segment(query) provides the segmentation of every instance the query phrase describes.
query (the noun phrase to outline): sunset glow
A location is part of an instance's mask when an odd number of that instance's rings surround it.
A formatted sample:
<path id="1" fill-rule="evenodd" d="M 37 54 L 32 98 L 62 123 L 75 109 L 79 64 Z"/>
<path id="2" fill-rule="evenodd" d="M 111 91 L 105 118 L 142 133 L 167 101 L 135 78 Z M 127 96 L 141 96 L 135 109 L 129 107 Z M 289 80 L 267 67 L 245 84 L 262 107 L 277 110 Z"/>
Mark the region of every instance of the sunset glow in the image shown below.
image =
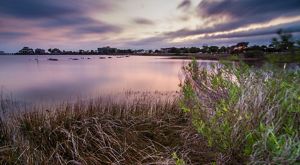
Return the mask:
<path id="1" fill-rule="evenodd" d="M 220 40 L 224 40 L 232 38 L 236 40 L 243 41 L 249 38 L 253 41 L 260 43 L 270 40 L 267 38 L 263 41 L 256 36 L 269 35 L 280 28 L 284 28 L 297 33 L 296 38 L 300 29 L 300 1 L 296 0 L 280 1 L 281 0 L 269 1 L 247 0 L 243 1 L 231 0 L 212 1 L 208 0 L 127 0 L 123 1 L 115 0 L 111 1 L 99 0 L 95 1 L 91 0 L 86 0 L 82 1 L 78 0 L 42 0 L 24 0 L 20 1 L 16 0 L 8 1 L 2 0 L 0 4 L 0 49 L 7 51 L 15 51 L 24 45 L 44 48 L 55 47 L 73 50 L 76 50 L 82 47 L 89 49 L 95 49 L 100 46 L 106 46 L 108 45 L 121 48 L 147 48 L 151 49 L 170 46 L 201 46 L 205 44 L 220 44 Z M 272 2 L 272 6 L 268 5 Z"/>

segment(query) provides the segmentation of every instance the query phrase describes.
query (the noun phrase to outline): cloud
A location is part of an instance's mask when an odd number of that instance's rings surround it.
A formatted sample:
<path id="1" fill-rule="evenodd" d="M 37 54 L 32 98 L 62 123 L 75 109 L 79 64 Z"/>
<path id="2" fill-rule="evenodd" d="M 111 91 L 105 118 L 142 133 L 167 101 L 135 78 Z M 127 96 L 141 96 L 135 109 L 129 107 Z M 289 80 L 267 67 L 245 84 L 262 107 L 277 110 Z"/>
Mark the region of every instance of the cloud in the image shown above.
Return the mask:
<path id="1" fill-rule="evenodd" d="M 53 28 L 58 27 L 82 25 L 93 24 L 102 24 L 104 23 L 91 18 L 90 13 L 93 12 L 105 12 L 113 8 L 112 4 L 104 0 L 99 0 L 96 2 L 92 0 L 37 0 L 5 0 L 0 2 L 0 16 L 8 20 L 22 20 L 22 22 L 27 21 L 32 24 L 34 21 L 36 26 L 36 27 L 49 28 Z"/>
<path id="2" fill-rule="evenodd" d="M 300 32 L 300 20 L 299 22 L 282 25 L 279 25 L 271 27 L 258 29 L 253 30 L 249 31 L 234 32 L 232 33 L 215 35 L 211 36 L 206 36 L 202 38 L 209 39 L 215 39 L 220 38 L 218 39 L 224 38 L 228 39 L 233 38 L 242 38 L 253 37 L 270 35 L 274 35 L 280 29 L 284 29 L 284 30 L 292 33 L 296 33 Z"/>
<path id="3" fill-rule="evenodd" d="M 27 19 L 39 19 L 44 18 L 55 17 L 67 14 L 74 14 L 77 12 L 76 9 L 72 8 L 65 7 L 55 3 L 53 3 L 50 1 L 29 0 L 21 0 L 23 1 L 15 0 L 8 0 L 10 1 L 3 0 L 5 1 L 0 1 L 0 14 L 2 15 L 20 18 Z"/>
<path id="4" fill-rule="evenodd" d="M 56 18 L 68 15 L 74 15 L 83 14 L 91 9 L 97 9 L 103 11 L 109 10 L 112 6 L 107 1 L 101 0 L 96 3 L 91 0 L 63 0 L 65 1 L 57 0 L 2 0 L 0 3 L 0 15 L 25 19 L 35 19 Z"/>
<path id="5" fill-rule="evenodd" d="M 265 1 L 257 0 L 242 0 L 244 1 L 236 0 L 213 0 L 215 1 L 208 0 L 204 0 L 198 5 L 199 13 L 202 15 L 206 16 L 221 15 L 225 14 L 230 15 L 235 18 L 250 18 L 257 17 L 258 19 L 262 17 L 265 18 L 270 18 L 287 15 L 294 12 L 299 14 L 300 4 L 300 0 L 263 0 Z"/>
<path id="6" fill-rule="evenodd" d="M 30 35 L 29 33 L 19 32 L 1 32 L 0 30 L 0 39 L 15 39 L 23 37 Z"/>
<path id="7" fill-rule="evenodd" d="M 199 3 L 196 10 L 198 14 L 199 19 L 202 19 L 209 23 L 216 23 L 212 26 L 208 27 L 204 25 L 199 27 L 196 29 L 191 29 L 185 28 L 175 31 L 171 32 L 167 32 L 166 35 L 170 37 L 182 37 L 212 33 L 219 32 L 228 31 L 239 28 L 248 26 L 254 24 L 264 23 L 277 18 L 281 17 L 285 17 L 300 16 L 300 0 L 263 0 L 265 1 L 257 0 L 204 0 Z M 223 17 L 227 18 L 223 22 L 219 22 Z"/>
<path id="8" fill-rule="evenodd" d="M 152 36 L 154 37 L 150 37 L 136 40 L 132 41 L 132 40 L 123 42 L 123 46 L 127 47 L 136 48 L 151 48 L 155 49 L 159 47 L 156 46 L 159 45 L 161 47 L 166 47 L 168 45 L 167 38 L 164 36 Z"/>
<path id="9" fill-rule="evenodd" d="M 65 1 L 57 0 L 11 0 L 7 1 L 5 0 L 0 2 L 0 16 L 2 16 L 2 21 L 9 20 L 9 22 L 14 22 L 14 27 L 20 27 L 21 24 L 24 29 L 40 29 L 40 31 L 58 31 L 64 30 L 69 31 L 66 35 L 70 35 L 70 34 L 79 36 L 89 34 L 97 34 L 122 32 L 122 28 L 117 26 L 112 25 L 99 20 L 92 18 L 90 13 L 95 12 L 106 12 L 114 9 L 113 4 L 108 1 L 102 0 L 95 1 L 91 0 L 63 0 Z M 4 24 L 2 28 L 7 29 L 12 25 Z M 15 28 L 17 35 L 20 30 Z M 13 34 L 12 34 L 12 36 L 18 36 Z"/>
<path id="10" fill-rule="evenodd" d="M 255 23 L 260 23 L 264 22 L 280 17 L 284 17 L 295 16 L 300 14 L 300 0 L 263 0 L 265 1 L 257 0 L 242 0 L 244 1 L 236 0 L 227 0 L 215 1 L 203 0 L 198 6 L 198 12 L 200 17 L 206 18 L 210 18 L 223 16 L 227 16 L 229 19 L 225 22 L 215 27 L 215 30 L 226 30 L 240 27 Z"/>
<path id="11" fill-rule="evenodd" d="M 68 29 L 74 33 L 74 35 L 88 34 L 92 34 L 96 33 L 100 34 L 105 33 L 118 33 L 122 31 L 121 27 L 109 24 L 102 21 L 97 20 L 87 17 L 81 16 L 77 16 L 76 20 L 72 17 L 61 17 L 57 19 L 47 19 L 47 20 L 40 23 L 39 26 L 45 28 L 49 29 L 50 28 L 61 28 Z"/>
<path id="12" fill-rule="evenodd" d="M 191 1 L 189 0 L 182 0 L 184 1 L 180 3 L 177 7 L 177 9 L 181 9 L 185 10 L 189 8 L 190 8 L 191 4 Z"/>
<path id="13" fill-rule="evenodd" d="M 58 18 L 48 18 L 42 21 L 38 24 L 41 27 L 47 28 L 56 27 L 62 27 L 69 26 L 82 25 L 93 24 L 97 23 L 97 21 L 88 17 L 82 16 L 75 16 L 77 17 L 71 16 L 61 16 Z"/>
<path id="14" fill-rule="evenodd" d="M 94 34 L 111 33 L 118 33 L 122 31 L 122 28 L 120 27 L 107 24 L 103 23 L 104 24 L 98 23 L 94 25 L 90 25 L 77 27 L 73 30 L 73 33 L 78 34 Z"/>
<path id="15" fill-rule="evenodd" d="M 136 18 L 132 21 L 135 23 L 141 25 L 153 25 L 156 24 L 152 21 L 148 19 L 142 18 Z"/>
<path id="16" fill-rule="evenodd" d="M 130 0 L 116 0 L 112 1 L 104 0 L 0 0 L 0 37 L 1 41 L 0 46 L 11 44 L 12 47 L 17 44 L 40 45 L 47 47 L 69 46 L 67 48 L 78 47 L 94 47 L 102 43 L 106 45 L 126 45 L 126 47 L 135 47 L 146 48 L 151 47 L 155 48 L 177 45 L 194 45 L 203 43 L 217 43 L 241 40 L 250 38 L 254 40 L 256 38 L 270 40 L 270 36 L 279 28 L 288 29 L 294 32 L 298 32 L 300 23 L 300 0 L 200 0 L 180 0 L 174 3 L 174 0 L 154 0 L 150 1 Z M 247 28 L 254 25 L 265 25 L 252 28 Z M 144 36 L 152 36 L 148 38 L 138 39 Z"/>

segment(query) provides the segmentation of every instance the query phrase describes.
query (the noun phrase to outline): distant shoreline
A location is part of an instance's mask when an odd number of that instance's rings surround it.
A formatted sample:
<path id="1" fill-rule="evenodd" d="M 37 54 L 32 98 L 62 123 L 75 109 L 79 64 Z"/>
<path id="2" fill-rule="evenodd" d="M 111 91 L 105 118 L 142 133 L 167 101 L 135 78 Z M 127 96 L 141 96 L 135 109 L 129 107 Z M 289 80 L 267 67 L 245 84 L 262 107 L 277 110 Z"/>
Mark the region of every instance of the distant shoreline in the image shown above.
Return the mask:
<path id="1" fill-rule="evenodd" d="M 196 58 L 194 59 L 201 60 L 222 61 L 222 60 L 227 61 L 235 61 L 256 62 L 265 62 L 286 63 L 300 63 L 300 53 L 298 52 L 294 54 L 286 53 L 283 52 L 279 53 L 270 53 L 258 56 L 257 55 L 253 57 L 247 57 L 243 54 L 195 54 L 191 53 L 185 54 L 174 54 L 170 53 L 166 54 L 106 54 L 108 55 L 102 54 L 54 54 L 32 55 L 20 55 L 16 54 L 12 55 L 0 55 L 1 56 L 110 56 L 114 57 L 119 56 L 146 56 L 159 57 L 163 57 L 167 59 L 190 60 Z"/>

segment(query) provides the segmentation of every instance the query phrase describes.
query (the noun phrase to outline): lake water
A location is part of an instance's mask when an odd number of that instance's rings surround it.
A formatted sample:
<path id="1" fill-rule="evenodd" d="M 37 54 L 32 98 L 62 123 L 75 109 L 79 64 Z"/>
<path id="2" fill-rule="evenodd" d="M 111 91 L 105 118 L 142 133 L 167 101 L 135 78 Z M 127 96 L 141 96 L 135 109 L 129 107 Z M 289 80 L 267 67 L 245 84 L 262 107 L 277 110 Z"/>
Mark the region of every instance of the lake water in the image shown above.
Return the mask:
<path id="1" fill-rule="evenodd" d="M 39 56 L 37 61 L 34 59 L 38 56 L 0 56 L 0 83 L 1 93 L 10 94 L 14 99 L 27 102 L 67 101 L 75 99 L 79 97 L 85 97 L 92 98 L 105 95 L 111 95 L 121 93 L 127 91 L 174 92 L 179 90 L 178 86 L 182 77 L 181 67 L 188 61 L 171 59 L 166 59 L 166 57 L 140 56 L 133 56 L 121 58 L 105 56 Z M 48 58 L 55 58 L 59 61 L 49 61 Z M 210 63 L 202 61 L 203 65 Z M 100 57 L 107 57 L 101 60 Z M 71 60 L 75 58 L 80 60 Z"/>

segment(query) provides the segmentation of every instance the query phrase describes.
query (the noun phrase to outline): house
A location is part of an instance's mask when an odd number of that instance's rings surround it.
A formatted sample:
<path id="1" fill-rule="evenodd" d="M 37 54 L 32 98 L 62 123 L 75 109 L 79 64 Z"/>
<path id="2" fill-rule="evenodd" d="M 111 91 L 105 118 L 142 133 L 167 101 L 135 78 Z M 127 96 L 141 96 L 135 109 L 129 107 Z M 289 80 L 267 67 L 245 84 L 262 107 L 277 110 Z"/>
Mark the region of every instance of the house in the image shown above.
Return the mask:
<path id="1" fill-rule="evenodd" d="M 239 43 L 233 47 L 233 51 L 240 52 L 241 52 L 245 51 L 248 47 L 249 42 L 241 42 Z"/>

